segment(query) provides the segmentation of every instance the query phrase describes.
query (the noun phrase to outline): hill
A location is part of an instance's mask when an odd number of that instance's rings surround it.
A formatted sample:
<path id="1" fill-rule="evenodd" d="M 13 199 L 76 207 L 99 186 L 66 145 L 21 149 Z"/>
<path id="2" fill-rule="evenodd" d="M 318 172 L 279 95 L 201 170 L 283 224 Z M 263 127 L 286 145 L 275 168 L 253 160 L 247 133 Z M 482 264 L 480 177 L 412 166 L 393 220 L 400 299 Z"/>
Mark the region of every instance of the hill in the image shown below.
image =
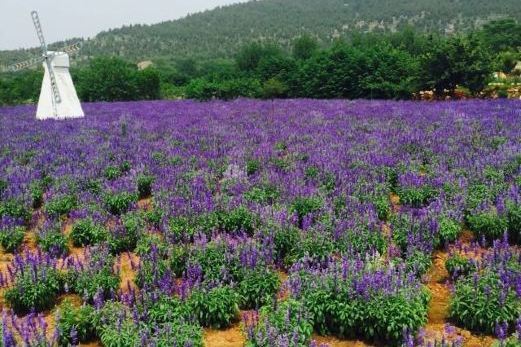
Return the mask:
<path id="1" fill-rule="evenodd" d="M 347 37 L 355 32 L 389 32 L 398 31 L 405 27 L 412 27 L 420 31 L 447 34 L 468 31 L 479 27 L 489 20 L 508 16 L 521 20 L 521 7 L 518 0 L 437 0 L 319 0 L 262 0 L 222 7 L 188 16 L 178 20 L 165 22 L 153 25 L 140 25 L 130 26 L 99 33 L 96 37 L 86 41 L 79 59 L 85 59 L 91 56 L 114 55 L 134 61 L 192 57 L 204 59 L 226 57 L 233 55 L 239 46 L 249 41 L 256 40 L 273 41 L 287 47 L 294 38 L 306 33 L 316 36 L 322 44 L 326 45 L 337 38 Z M 14 62 L 34 54 L 36 50 L 0 51 L 0 63 L 6 64 Z"/>

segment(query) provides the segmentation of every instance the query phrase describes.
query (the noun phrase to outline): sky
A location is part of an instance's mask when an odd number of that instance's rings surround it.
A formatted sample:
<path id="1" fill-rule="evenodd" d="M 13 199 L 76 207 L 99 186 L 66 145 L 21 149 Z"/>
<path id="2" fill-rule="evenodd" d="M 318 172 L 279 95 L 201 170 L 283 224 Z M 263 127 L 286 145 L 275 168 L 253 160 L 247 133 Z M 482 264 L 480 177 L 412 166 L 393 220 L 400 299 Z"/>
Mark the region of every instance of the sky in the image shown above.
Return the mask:
<path id="1" fill-rule="evenodd" d="M 45 38 L 48 43 L 59 41 L 73 37 L 92 37 L 101 31 L 119 27 L 130 24 L 151 24 L 183 17 L 191 13 L 239 2 L 243 2 L 246 0 L 0 0 L 0 50 L 35 47 L 39 45 L 30 14 L 33 9 L 38 11 Z"/>

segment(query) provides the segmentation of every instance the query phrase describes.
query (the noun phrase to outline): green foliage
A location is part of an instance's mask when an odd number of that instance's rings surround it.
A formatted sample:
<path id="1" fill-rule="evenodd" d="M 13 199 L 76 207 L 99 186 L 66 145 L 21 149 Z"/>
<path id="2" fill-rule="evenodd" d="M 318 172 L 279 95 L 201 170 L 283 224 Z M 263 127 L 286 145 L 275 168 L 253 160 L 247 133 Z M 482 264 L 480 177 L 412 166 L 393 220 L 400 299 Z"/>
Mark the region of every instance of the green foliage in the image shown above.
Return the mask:
<path id="1" fill-rule="evenodd" d="M 20 247 L 22 245 L 25 233 L 25 227 L 14 227 L 10 228 L 0 229 L 0 244 L 6 252 L 12 253 L 18 250 Z"/>
<path id="2" fill-rule="evenodd" d="M 41 249 L 49 253 L 54 256 L 61 256 L 68 253 L 69 249 L 68 250 L 67 240 L 66 236 L 61 232 L 59 224 L 46 230 L 40 231 L 37 236 L 37 242 Z"/>
<path id="3" fill-rule="evenodd" d="M 476 264 L 470 260 L 458 254 L 454 254 L 449 257 L 446 261 L 445 266 L 449 274 L 452 278 L 456 278 L 462 276 L 466 276 L 472 272 L 476 270 Z"/>
<path id="4" fill-rule="evenodd" d="M 93 307 L 89 305 L 84 305 L 76 308 L 69 300 L 65 300 L 58 308 L 58 312 L 57 326 L 62 333 L 59 338 L 59 342 L 60 346 L 68 346 L 72 345 L 71 335 L 70 332 L 74 330 L 77 334 L 78 342 L 86 343 L 95 337 L 95 330 L 93 324 L 93 322 L 95 311 Z"/>
<path id="5" fill-rule="evenodd" d="M 474 215 L 467 216 L 467 222 L 471 230 L 477 233 L 480 237 L 483 236 L 489 240 L 493 240 L 498 239 L 502 237 L 506 231 L 508 227 L 508 221 L 506 217 L 500 215 L 495 211 L 485 211 Z"/>
<path id="6" fill-rule="evenodd" d="M 237 318 L 239 311 L 238 305 L 239 303 L 239 296 L 232 288 L 224 286 L 225 287 L 216 287 L 207 291 L 199 290 L 194 290 L 188 300 L 188 304 L 192 313 L 202 326 L 215 328 L 219 329 L 228 327 Z"/>
<path id="7" fill-rule="evenodd" d="M 462 85 L 468 88 L 471 92 L 476 93 L 484 88 L 492 70 L 492 63 L 491 54 L 477 37 L 476 35 L 470 35 L 466 37 L 458 36 L 436 42 L 433 47 L 424 60 L 423 67 L 427 81 L 425 82 L 428 88 L 433 88 L 438 95 L 442 95 L 446 89 L 452 94 L 458 85 Z"/>
<path id="8" fill-rule="evenodd" d="M 133 251 L 136 247 L 139 239 L 144 232 L 145 224 L 142 217 L 139 213 L 131 212 L 121 216 L 122 225 L 114 231 L 109 234 L 108 240 L 108 244 L 112 253 L 115 254 L 127 251 Z"/>
<path id="9" fill-rule="evenodd" d="M 430 268 L 432 264 L 432 258 L 430 254 L 419 251 L 415 251 L 411 254 L 408 254 L 405 260 L 406 267 L 408 271 L 414 272 L 419 278 L 426 273 Z"/>
<path id="10" fill-rule="evenodd" d="M 243 231 L 251 235 L 253 233 L 256 222 L 256 217 L 250 210 L 243 206 L 240 206 L 228 212 L 223 212 L 220 223 L 223 230 L 231 232 L 236 231 Z"/>
<path id="11" fill-rule="evenodd" d="M 261 94 L 262 98 L 267 99 L 271 99 L 280 98 L 286 96 L 288 88 L 283 82 L 276 78 L 270 78 L 263 84 Z"/>
<path id="12" fill-rule="evenodd" d="M 450 316 L 454 319 L 462 326 L 469 330 L 493 334 L 495 330 L 496 323 L 501 323 L 506 322 L 510 324 L 514 323 L 518 317 L 521 309 L 521 305 L 514 291 L 504 287 L 500 279 L 498 274 L 488 271 L 480 275 L 477 280 L 470 276 L 456 282 L 454 294 L 450 304 Z M 502 291 L 507 291 L 506 295 L 501 295 Z"/>
<path id="13" fill-rule="evenodd" d="M 297 253 L 297 249 L 300 239 L 300 235 L 299 230 L 295 227 L 289 227 L 285 228 L 278 226 L 272 228 L 275 247 L 275 258 L 286 265 L 291 265 L 295 258 Z"/>
<path id="14" fill-rule="evenodd" d="M 164 211 L 160 208 L 156 206 L 152 209 L 147 211 L 145 211 L 145 218 L 148 223 L 155 227 L 159 227 L 164 215 Z"/>
<path id="15" fill-rule="evenodd" d="M 434 198 L 437 194 L 436 190 L 432 187 L 428 185 L 424 185 L 420 187 L 398 187 L 396 192 L 400 198 L 400 201 L 403 205 L 418 208 L 426 205 L 430 200 Z"/>
<path id="16" fill-rule="evenodd" d="M 259 171 L 261 167 L 261 163 L 259 160 L 255 159 L 248 159 L 246 163 L 246 172 L 248 176 L 252 176 L 253 175 Z"/>
<path id="17" fill-rule="evenodd" d="M 47 310 L 53 307 L 58 295 L 62 290 L 62 277 L 57 270 L 50 267 L 46 269 L 45 277 L 40 275 L 36 281 L 33 277 L 33 273 L 28 269 L 22 273 L 17 275 L 13 286 L 6 290 L 4 297 L 6 301 L 15 312 L 19 314 L 27 313 L 34 309 L 35 311 L 40 312 Z"/>
<path id="18" fill-rule="evenodd" d="M 137 195 L 132 193 L 126 192 L 121 192 L 119 193 L 107 193 L 104 198 L 104 202 L 109 212 L 115 215 L 120 215 L 128 211 L 133 203 L 137 202 Z"/>
<path id="19" fill-rule="evenodd" d="M 214 98 L 229 100 L 241 97 L 256 97 L 260 95 L 261 85 L 258 79 L 246 77 L 236 77 L 236 78 L 219 81 L 214 81 L 207 78 L 198 78 L 193 80 L 186 86 L 185 93 L 187 98 L 204 101 L 213 99 Z"/>
<path id="20" fill-rule="evenodd" d="M 111 166 L 113 165 L 106 167 L 104 173 L 104 177 L 109 180 L 114 180 L 118 178 L 123 174 L 118 166 Z"/>
<path id="21" fill-rule="evenodd" d="M 272 301 L 276 294 L 280 283 L 277 273 L 269 270 L 254 269 L 247 272 L 238 286 L 238 293 L 240 297 L 240 307 L 243 309 L 256 309 Z"/>
<path id="22" fill-rule="evenodd" d="M 289 212 L 296 213 L 298 218 L 298 222 L 300 227 L 302 226 L 303 218 L 309 214 L 314 213 L 318 211 L 322 208 L 323 202 L 319 197 L 296 197 L 292 203 L 289 208 Z"/>
<path id="23" fill-rule="evenodd" d="M 45 212 L 52 216 L 61 216 L 66 215 L 75 208 L 77 207 L 77 199 L 75 195 L 66 194 L 68 195 L 63 195 L 55 197 L 46 203 L 45 208 Z"/>
<path id="24" fill-rule="evenodd" d="M 461 226 L 457 222 L 452 219 L 443 216 L 439 222 L 439 231 L 440 245 L 456 241 L 461 231 Z"/>
<path id="25" fill-rule="evenodd" d="M 253 201 L 262 204 L 271 204 L 281 195 L 278 189 L 275 185 L 269 184 L 262 184 L 259 186 L 253 187 L 252 189 L 244 193 L 243 197 L 247 200 Z"/>
<path id="26" fill-rule="evenodd" d="M 104 226 L 97 224 L 90 218 L 86 218 L 75 222 L 75 223 L 69 236 L 71 239 L 75 247 L 83 247 L 89 245 L 96 244 L 102 241 L 106 240 L 108 232 Z"/>
<path id="27" fill-rule="evenodd" d="M 383 221 L 385 221 L 389 218 L 391 211 L 391 203 L 388 197 L 386 196 L 380 196 L 373 199 L 373 203 L 375 207 L 377 214 L 378 218 Z"/>
<path id="28" fill-rule="evenodd" d="M 516 204 L 512 202 L 507 202 L 507 215 L 508 225 L 509 237 L 510 241 L 517 244 L 521 244 L 521 204 Z"/>
<path id="29" fill-rule="evenodd" d="M 150 196 L 152 193 L 152 185 L 155 179 L 153 176 L 149 175 L 142 174 L 138 176 L 137 181 L 137 186 L 140 198 L 144 198 Z"/>
<path id="30" fill-rule="evenodd" d="M 76 83 L 78 94 L 83 101 L 119 101 L 149 99 L 159 99 L 160 83 L 159 73 L 153 68 L 138 71 L 136 66 L 118 58 L 94 58 L 89 63 L 88 67 L 81 69 L 77 75 Z"/>
<path id="31" fill-rule="evenodd" d="M 116 293 L 120 283 L 120 279 L 118 275 L 114 274 L 111 267 L 112 265 L 112 260 L 108 260 L 100 269 L 90 269 L 74 274 L 70 281 L 72 282 L 72 287 L 75 293 L 92 302 L 96 295 L 101 295 L 102 299 L 110 298 L 112 296 Z"/>
<path id="32" fill-rule="evenodd" d="M 0 201 L 2 197 L 2 193 L 3 194 L 6 189 L 7 191 L 8 185 L 8 184 L 6 180 L 0 179 Z"/>
<path id="33" fill-rule="evenodd" d="M 0 203 L 0 216 L 8 216 L 21 219 L 28 223 L 31 217 L 31 213 L 25 206 L 23 202 L 18 200 L 11 199 Z"/>
<path id="34" fill-rule="evenodd" d="M 283 341 L 288 338 L 293 338 L 291 346 L 300 347 L 308 346 L 310 341 L 313 330 L 313 325 L 307 313 L 305 305 L 295 300 L 290 299 L 282 302 L 275 307 L 268 305 L 262 307 L 259 313 L 259 322 L 254 328 L 253 340 L 247 340 L 246 347 L 271 347 L 270 342 L 277 341 Z"/>
<path id="35" fill-rule="evenodd" d="M 397 345 L 402 342 L 404 329 L 414 332 L 421 328 L 426 323 L 428 304 L 430 297 L 428 291 L 423 289 L 414 296 L 399 292 L 392 295 L 376 295 L 366 299 L 359 298 L 351 299 L 347 293 L 342 291 L 336 293 L 318 288 L 305 294 L 303 299 L 305 306 L 310 313 L 316 329 L 323 334 L 334 334 L 339 336 L 352 338 L 361 337 L 372 340 L 380 340 L 385 341 L 392 345 Z"/>
<path id="36" fill-rule="evenodd" d="M 32 182 L 29 188 L 31 196 L 33 201 L 32 206 L 33 204 L 33 208 L 40 208 L 43 202 L 44 187 L 42 182 L 38 180 Z"/>
<path id="37" fill-rule="evenodd" d="M 292 52 L 294 59 L 305 60 L 311 58 L 315 54 L 318 49 L 318 44 L 317 40 L 307 35 L 303 35 L 297 39 L 293 43 Z"/>

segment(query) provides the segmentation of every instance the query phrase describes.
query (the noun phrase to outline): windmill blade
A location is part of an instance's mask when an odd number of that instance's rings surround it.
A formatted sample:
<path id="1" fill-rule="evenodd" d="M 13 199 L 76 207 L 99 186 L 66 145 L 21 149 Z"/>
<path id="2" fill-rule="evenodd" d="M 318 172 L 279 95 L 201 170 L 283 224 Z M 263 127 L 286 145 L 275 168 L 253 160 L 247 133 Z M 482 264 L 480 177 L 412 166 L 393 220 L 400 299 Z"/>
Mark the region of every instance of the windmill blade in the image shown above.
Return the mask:
<path id="1" fill-rule="evenodd" d="M 32 19 L 40 42 L 42 53 L 43 56 L 47 56 L 47 44 L 46 44 L 38 14 L 36 11 L 32 11 L 31 14 Z"/>
<path id="2" fill-rule="evenodd" d="M 77 53 L 82 47 L 83 43 L 81 42 L 77 42 L 77 43 L 70 45 L 64 47 L 59 50 L 59 52 L 63 52 L 69 54 L 69 55 Z"/>
<path id="3" fill-rule="evenodd" d="M 53 68 L 51 62 L 49 58 L 46 58 L 46 63 L 49 74 L 51 84 L 51 88 L 55 102 L 57 103 L 61 103 L 61 98 L 57 84 L 56 79 Z"/>
<path id="4" fill-rule="evenodd" d="M 44 59 L 41 57 L 36 57 L 25 61 L 21 62 L 5 67 L 6 71 L 13 72 L 15 72 L 41 63 Z"/>

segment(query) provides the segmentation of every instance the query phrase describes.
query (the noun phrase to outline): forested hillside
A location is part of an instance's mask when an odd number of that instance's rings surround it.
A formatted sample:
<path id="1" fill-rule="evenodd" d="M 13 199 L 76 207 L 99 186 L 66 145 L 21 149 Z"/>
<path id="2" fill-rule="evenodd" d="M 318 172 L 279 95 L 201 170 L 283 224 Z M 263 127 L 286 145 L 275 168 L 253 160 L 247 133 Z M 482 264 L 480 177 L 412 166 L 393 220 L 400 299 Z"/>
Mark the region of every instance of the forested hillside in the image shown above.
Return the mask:
<path id="1" fill-rule="evenodd" d="M 272 41 L 284 47 L 289 47 L 293 39 L 306 33 L 316 37 L 324 47 L 337 38 L 348 38 L 353 32 L 394 32 L 408 26 L 413 27 L 419 31 L 446 34 L 468 31 L 479 27 L 489 20 L 507 16 L 521 20 L 521 7 L 518 0 L 385 0 L 262 0 L 218 8 L 189 16 L 179 20 L 165 22 L 154 25 L 138 25 L 102 32 L 92 39 L 86 41 L 79 59 L 83 60 L 89 57 L 103 55 L 116 55 L 132 61 L 165 59 L 170 60 L 185 58 L 208 59 L 233 56 L 242 45 L 253 40 Z M 34 50 L 0 52 L 0 63 L 8 64 L 32 55 Z"/>

